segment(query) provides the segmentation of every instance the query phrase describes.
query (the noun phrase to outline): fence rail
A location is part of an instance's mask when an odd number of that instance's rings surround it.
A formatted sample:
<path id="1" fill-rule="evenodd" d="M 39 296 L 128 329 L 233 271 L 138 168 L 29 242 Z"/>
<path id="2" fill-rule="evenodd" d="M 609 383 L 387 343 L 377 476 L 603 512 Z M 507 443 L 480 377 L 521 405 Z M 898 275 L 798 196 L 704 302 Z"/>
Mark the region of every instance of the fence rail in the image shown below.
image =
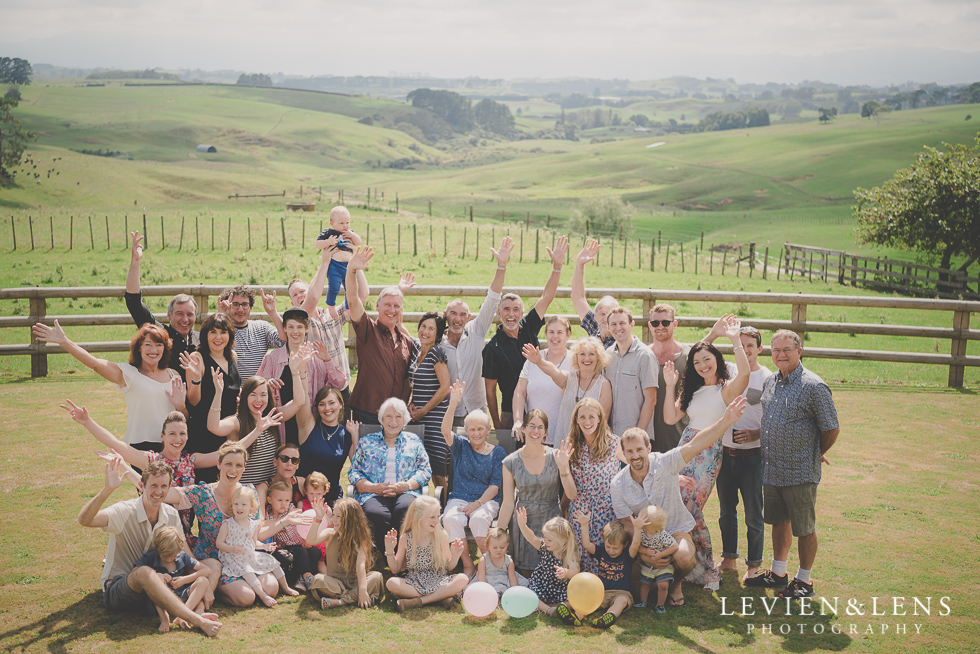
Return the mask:
<path id="1" fill-rule="evenodd" d="M 751 321 L 754 326 L 765 330 L 791 329 L 802 335 L 808 332 L 901 336 L 949 340 L 950 354 L 807 347 L 807 356 L 818 358 L 942 365 L 949 367 L 948 386 L 963 387 L 965 367 L 980 367 L 980 356 L 966 356 L 967 341 L 980 340 L 980 329 L 970 329 L 971 314 L 980 311 L 980 302 L 905 298 L 677 290 L 592 288 L 586 292 L 591 299 L 611 295 L 622 300 L 641 300 L 645 316 L 659 301 L 784 305 L 789 308 L 789 320 L 760 319 Z M 111 287 L 40 287 L 0 289 L 0 300 L 28 299 L 29 315 L 0 317 L 0 328 L 26 327 L 37 322 L 51 323 L 56 319 L 65 326 L 102 326 L 131 324 L 129 314 L 53 315 L 47 313 L 47 299 L 102 298 L 123 298 L 125 287 Z M 948 312 L 952 314 L 951 327 L 933 327 L 814 321 L 806 320 L 809 306 L 836 306 Z M 220 294 L 226 286 L 201 285 L 146 286 L 142 290 L 144 297 L 170 297 L 180 292 L 193 296 L 202 309 L 197 317 L 199 325 L 209 313 L 210 299 Z M 32 335 L 30 343 L 0 345 L 0 356 L 31 356 L 32 377 L 47 376 L 47 355 L 64 351 L 59 347 L 37 342 Z M 409 290 L 408 295 L 440 298 L 485 296 L 487 288 L 472 286 L 419 286 Z M 126 351 L 129 346 L 128 340 L 78 343 L 91 352 Z M 716 319 L 711 317 L 690 317 L 678 315 L 679 324 L 684 327 L 709 328 Z M 508 287 L 509 291 L 528 297 L 538 297 L 543 289 L 539 287 Z M 570 288 L 559 288 L 557 297 L 570 298 Z M 405 313 L 405 321 L 419 320 L 421 313 Z M 649 328 L 643 327 L 643 341 L 651 342 Z M 285 294 L 286 286 L 262 286 Z M 580 323 L 577 315 L 568 315 L 573 324 Z M 371 293 L 377 293 L 383 287 L 371 286 Z M 353 351 L 353 341 L 348 338 L 347 347 Z M 719 346 L 723 352 L 731 351 L 729 347 Z M 166 316 L 159 313 L 158 320 L 165 320 Z"/>

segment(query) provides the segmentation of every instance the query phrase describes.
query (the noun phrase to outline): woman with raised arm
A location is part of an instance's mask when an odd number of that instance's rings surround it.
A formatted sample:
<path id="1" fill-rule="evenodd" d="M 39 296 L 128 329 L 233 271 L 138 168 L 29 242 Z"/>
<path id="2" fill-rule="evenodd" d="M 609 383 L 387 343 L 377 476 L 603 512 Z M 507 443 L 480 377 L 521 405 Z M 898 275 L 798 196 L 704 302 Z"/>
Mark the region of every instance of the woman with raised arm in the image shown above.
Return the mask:
<path id="1" fill-rule="evenodd" d="M 204 453 L 216 451 L 227 439 L 208 431 L 208 419 L 216 393 L 212 372 L 218 369 L 222 374 L 223 390 L 220 394 L 220 407 L 219 418 L 225 418 L 235 414 L 242 382 L 237 366 L 237 358 L 234 348 L 235 327 L 228 317 L 220 313 L 210 315 L 203 323 L 200 334 L 201 345 L 196 353 L 181 353 L 180 360 L 187 382 L 187 406 L 189 414 L 187 452 Z M 217 474 L 217 468 L 207 468 L 200 471 L 197 478 L 202 482 L 215 481 Z"/>
<path id="2" fill-rule="evenodd" d="M 539 407 L 553 420 L 558 417 L 564 388 L 554 383 L 551 377 L 538 366 L 528 360 L 522 369 L 513 399 L 514 424 L 511 432 L 515 440 L 523 442 L 523 419 L 526 412 Z M 567 344 L 571 333 L 571 326 L 568 320 L 561 316 L 550 316 L 545 325 L 545 334 L 547 349 L 540 352 L 542 358 L 557 367 L 560 372 L 569 372 L 571 365 Z"/>
<path id="3" fill-rule="evenodd" d="M 358 443 L 360 423 L 352 420 L 347 421 L 346 425 L 341 424 L 344 413 L 344 402 L 341 390 L 324 385 L 316 394 L 310 413 L 301 411 L 297 414 L 299 445 L 301 460 L 297 476 L 302 480 L 315 471 L 326 475 L 329 485 L 325 498 L 326 503 L 332 507 L 342 493 L 340 478 L 345 463 L 352 459 Z"/>
<path id="4" fill-rule="evenodd" d="M 176 371 L 168 368 L 172 342 L 165 329 L 159 325 L 143 324 L 131 341 L 129 363 L 116 363 L 97 358 L 70 340 L 56 319 L 53 328 L 38 322 L 31 329 L 37 340 L 57 344 L 83 364 L 117 386 L 126 400 L 128 416 L 124 441 L 137 449 L 157 451 L 163 448 L 159 428 L 171 411 L 176 410 L 186 414 L 185 400 L 186 388 Z"/>
<path id="5" fill-rule="evenodd" d="M 219 420 L 219 395 L 215 395 L 208 421 L 208 427 L 211 432 L 235 441 L 252 430 L 260 417 L 277 410 L 285 420 L 302 411 L 307 411 L 308 395 L 305 391 L 306 365 L 311 355 L 312 347 L 305 345 L 292 354 L 290 361 L 295 388 L 304 388 L 304 392 L 298 394 L 285 406 L 277 407 L 270 383 L 262 377 L 254 376 L 245 381 L 242 387 L 237 414 Z M 249 463 L 242 475 L 242 483 L 258 484 L 269 479 L 275 472 L 274 458 L 276 450 L 281 443 L 278 428 L 265 430 L 249 447 Z M 216 389 L 222 373 L 214 372 Z"/>
<path id="6" fill-rule="evenodd" d="M 509 526 L 512 536 L 510 540 L 511 551 L 516 566 L 524 577 L 529 577 L 540 561 L 540 553 L 523 538 L 516 537 L 519 527 L 515 512 L 515 508 L 525 508 L 527 513 L 527 523 L 537 534 L 549 519 L 561 516 L 561 499 L 563 494 L 569 498 L 575 498 L 577 491 L 569 467 L 571 444 L 566 439 L 556 450 L 544 444 L 549 432 L 549 418 L 542 409 L 534 409 L 527 412 L 523 427 L 524 446 L 509 455 L 502 462 L 502 476 L 503 490 L 498 525 Z"/>
<path id="7" fill-rule="evenodd" d="M 712 345 L 703 340 L 691 347 L 687 361 L 684 379 L 677 390 L 679 374 L 671 360 L 664 365 L 667 398 L 677 397 L 674 402 L 665 402 L 664 419 L 667 424 L 676 424 L 686 415 L 691 419 L 680 439 L 680 445 L 687 443 L 700 431 L 712 425 L 723 416 L 728 405 L 746 389 L 749 380 L 750 366 L 740 339 L 740 320 L 733 315 L 725 314 L 717 321 L 709 335 L 717 337 L 723 335 L 732 340 L 738 374 L 733 377 L 721 353 Z M 680 473 L 681 495 L 697 524 L 691 533 L 695 548 L 696 565 L 686 579 L 701 584 L 708 590 L 718 590 L 722 573 L 714 562 L 710 535 L 702 512 L 716 481 L 723 454 L 723 438 L 719 438 L 714 444 L 697 454 Z"/>
<path id="8" fill-rule="evenodd" d="M 549 361 L 543 358 L 537 348 L 532 345 L 524 345 L 523 354 L 528 361 L 538 366 L 563 391 L 558 416 L 551 416 L 553 439 L 566 439 L 572 426 L 572 416 L 578 402 L 584 398 L 592 398 L 597 400 L 602 408 L 604 415 L 608 418 L 612 405 L 612 390 L 610 382 L 603 374 L 609 362 L 609 355 L 596 337 L 586 337 L 577 340 L 571 349 L 571 370 L 567 372 L 561 370 Z"/>
<path id="9" fill-rule="evenodd" d="M 418 338 L 414 343 L 408 370 L 408 376 L 412 384 L 412 396 L 408 407 L 413 423 L 421 423 L 424 427 L 423 441 L 432 469 L 432 480 L 435 485 L 442 487 L 444 498 L 448 488 L 448 458 L 450 454 L 441 433 L 443 418 L 449 406 L 450 378 L 447 355 L 441 345 L 447 321 L 437 313 L 429 312 L 422 316 L 418 324 Z"/>
<path id="10" fill-rule="evenodd" d="M 456 436 L 452 426 L 456 407 L 461 403 L 466 383 L 458 381 L 452 386 L 448 409 L 444 416 L 441 429 L 443 438 L 451 453 L 454 464 L 454 485 L 443 514 L 443 523 L 451 541 L 466 539 L 465 528 L 468 524 L 481 554 L 487 553 L 486 538 L 500 507 L 502 484 L 502 463 L 507 453 L 501 446 L 491 444 L 486 440 L 492 429 L 491 417 L 481 410 L 475 410 L 469 413 L 464 420 L 465 436 Z M 477 572 L 468 551 L 462 555 L 463 571 L 469 578 Z"/>

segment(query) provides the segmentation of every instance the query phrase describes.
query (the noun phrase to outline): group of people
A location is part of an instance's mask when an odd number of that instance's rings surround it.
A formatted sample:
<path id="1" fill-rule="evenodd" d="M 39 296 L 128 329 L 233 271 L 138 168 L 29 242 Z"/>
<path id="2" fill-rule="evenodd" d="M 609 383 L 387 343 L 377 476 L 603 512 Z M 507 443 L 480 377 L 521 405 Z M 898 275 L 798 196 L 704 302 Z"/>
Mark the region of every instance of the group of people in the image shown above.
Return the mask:
<path id="1" fill-rule="evenodd" d="M 540 610 L 577 626 L 587 620 L 566 602 L 569 579 L 582 571 L 599 575 L 607 593 L 591 625 L 606 629 L 627 609 L 650 602 L 658 613 L 684 604 L 682 580 L 717 589 L 724 570 L 737 570 L 739 494 L 747 533 L 745 585 L 782 589 L 783 598 L 813 595 L 810 573 L 816 552 L 815 503 L 823 454 L 832 446 L 840 429 L 828 385 L 801 365 L 802 341 L 795 333 L 780 329 L 771 338 L 775 374 L 761 365 L 762 335 L 730 314 L 721 317 L 702 341 L 689 346 L 674 341 L 674 307 L 658 303 L 648 318 L 654 342 L 648 346 L 635 336 L 632 312 L 608 296 L 591 308 L 586 298 L 585 267 L 598 256 L 599 244 L 589 239 L 575 259 L 571 298 L 587 335 L 572 343 L 568 319 L 546 315 L 557 290 L 569 242 L 562 236 L 547 250 L 553 264 L 541 297 L 526 314 L 520 296 L 502 292 L 513 243 L 508 236 L 492 252 L 496 266 L 484 300 L 475 317 L 461 298 L 421 317 L 414 338 L 402 323 L 404 293 L 416 284 L 410 272 L 378 294 L 376 319 L 365 311 L 372 248 L 361 246 L 346 208 L 334 207 L 327 229 L 315 241 L 322 261 L 310 284 L 295 278 L 288 286 L 291 307 L 279 315 L 275 294 L 258 293 L 269 321 L 249 319 L 257 294 L 245 285 L 228 288 L 196 332 L 198 308 L 192 296 L 176 295 L 167 308 L 169 324 L 159 324 L 140 297 L 141 236 L 134 232 L 125 299 L 138 328 L 127 365 L 99 359 L 72 342 L 58 323 L 33 327 L 37 339 L 57 344 L 118 387 L 126 401 L 129 422 L 121 440 L 99 425 L 85 408 L 70 401 L 62 408 L 107 448 L 105 487 L 83 507 L 78 521 L 111 534 L 101 585 L 108 610 L 149 612 L 160 617 L 163 632 L 175 621 L 214 635 L 221 626 L 212 606 L 216 597 L 231 605 L 274 604 L 277 593 L 309 592 L 327 609 L 345 605 L 370 606 L 391 592 L 400 611 L 436 602 L 450 606 L 471 582 L 488 581 L 499 591 L 526 584 L 538 595 Z M 716 486 L 721 505 L 722 564 L 717 566 L 702 509 Z M 142 490 L 138 498 L 102 507 L 127 476 Z M 353 386 L 342 329 L 352 324 L 359 368 Z M 772 526 L 773 566 L 763 571 L 764 521 Z M 789 582 L 786 564 L 794 535 L 798 539 L 800 568 Z M 732 341 L 735 363 L 727 363 L 713 342 L 720 337 Z M 475 542 L 477 558 L 469 550 L 467 529 Z M 501 323 L 486 342 L 495 315 Z M 317 307 L 326 285 L 327 308 Z M 346 465 L 348 490 L 340 483 Z"/>

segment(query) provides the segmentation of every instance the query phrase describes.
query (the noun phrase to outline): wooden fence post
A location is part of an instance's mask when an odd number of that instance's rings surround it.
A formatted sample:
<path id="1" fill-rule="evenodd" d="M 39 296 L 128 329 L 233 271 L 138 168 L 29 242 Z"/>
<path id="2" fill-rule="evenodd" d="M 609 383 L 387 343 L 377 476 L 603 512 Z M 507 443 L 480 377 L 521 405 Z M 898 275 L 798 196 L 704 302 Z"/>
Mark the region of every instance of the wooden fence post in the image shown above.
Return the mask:
<path id="1" fill-rule="evenodd" d="M 736 258 L 736 277 L 740 277 L 740 265 L 742 258 L 742 246 L 739 246 L 738 254 Z"/>
<path id="2" fill-rule="evenodd" d="M 69 238 L 69 250 L 73 250 L 73 215 L 70 215 Z M 146 243 L 146 239 L 144 239 L 144 248 Z M 145 223 L 144 226 L 145 229 Z"/>
<path id="3" fill-rule="evenodd" d="M 763 273 L 763 280 L 767 280 L 768 257 L 768 253 L 769 249 L 768 244 L 765 249 L 764 260 Z"/>
<path id="4" fill-rule="evenodd" d="M 948 386 L 952 388 L 961 388 L 964 384 L 965 365 L 950 365 L 949 369 Z M 970 311 L 955 311 L 953 318 L 953 326 L 954 330 L 965 330 L 969 329 L 970 317 Z M 955 335 L 951 341 L 951 356 L 965 356 L 966 352 L 967 340 L 963 338 L 956 338 Z"/>
<path id="5" fill-rule="evenodd" d="M 268 251 L 270 246 L 269 233 L 269 218 L 267 217 L 265 218 L 266 234 L 266 250 Z"/>
<path id="6" fill-rule="evenodd" d="M 180 236 L 179 241 L 178 252 L 182 251 L 182 244 L 184 235 L 185 227 L 185 218 L 186 217 L 182 216 Z"/>
<path id="7" fill-rule="evenodd" d="M 281 219 L 281 224 L 282 246 L 283 250 L 287 250 L 286 234 L 285 229 L 284 216 L 281 216 L 280 221 Z"/>
<path id="8" fill-rule="evenodd" d="M 749 246 L 749 277 L 752 279 L 755 265 L 756 253 L 756 246 L 755 242 L 751 242 Z"/>
<path id="9" fill-rule="evenodd" d="M 231 224 L 231 217 L 229 216 L 228 220 L 227 229 L 227 233 L 226 250 L 230 252 L 230 246 Z"/>
<path id="10" fill-rule="evenodd" d="M 668 238 L 667 249 L 665 255 L 665 262 L 664 271 L 667 272 L 669 260 L 670 248 L 671 242 Z"/>
<path id="11" fill-rule="evenodd" d="M 105 215 L 106 235 L 107 251 L 111 249 L 110 241 L 109 224 L 109 220 L 108 215 Z M 33 248 L 33 230 L 32 232 L 32 250 Z"/>
<path id="12" fill-rule="evenodd" d="M 714 247 L 712 243 L 709 250 L 709 276 L 713 276 L 713 259 Z"/>
<path id="13" fill-rule="evenodd" d="M 202 293 L 194 295 L 197 305 L 196 325 L 199 327 L 209 315 L 209 297 L 206 293 L 200 292 Z"/>
<path id="14" fill-rule="evenodd" d="M 684 251 L 683 246 L 683 242 L 680 243 L 680 248 L 681 268 L 682 268 L 681 272 L 683 273 L 685 272 Z"/>
<path id="15" fill-rule="evenodd" d="M 727 254 L 727 246 L 723 246 L 722 251 L 722 263 L 721 274 L 724 278 L 725 273 Z"/>
<path id="16" fill-rule="evenodd" d="M 417 256 L 417 225 L 413 221 L 413 256 Z"/>
<path id="17" fill-rule="evenodd" d="M 31 378 L 46 377 L 48 372 L 47 365 L 47 354 L 37 352 L 31 355 Z M 42 297 L 32 297 L 29 301 L 29 308 L 32 322 L 42 322 L 46 314 L 46 300 Z M 36 350 L 43 346 L 36 338 L 31 329 L 31 345 Z"/>
<path id="18" fill-rule="evenodd" d="M 794 325 L 794 329 L 800 337 L 801 343 L 805 337 L 805 325 L 807 318 L 807 304 L 793 304 L 791 310 L 791 320 L 795 323 L 803 323 L 803 326 Z"/>
<path id="19" fill-rule="evenodd" d="M 480 231 L 478 226 L 476 229 L 476 235 L 475 260 L 477 261 L 479 260 L 480 244 L 479 246 L 480 236 Z"/>
<path id="20" fill-rule="evenodd" d="M 467 229 L 464 225 L 464 230 L 462 247 L 462 251 L 460 257 L 461 258 L 465 258 L 466 243 L 467 237 Z"/>
<path id="21" fill-rule="evenodd" d="M 783 263 L 783 248 L 781 248 L 780 254 L 778 260 L 779 262 L 777 266 L 777 281 L 779 281 L 782 269 Z"/>
<path id="22" fill-rule="evenodd" d="M 535 248 L 535 263 L 539 263 L 539 257 L 540 235 L 540 228 L 536 229 Z"/>
<path id="23" fill-rule="evenodd" d="M 143 245 L 145 249 L 149 249 L 148 232 L 146 215 L 144 212 L 143 217 Z"/>
<path id="24" fill-rule="evenodd" d="M 32 217 L 33 216 L 29 215 L 29 225 L 30 233 L 31 247 L 31 251 L 35 250 L 34 249 L 34 237 L 33 228 Z M 108 239 L 108 228 L 107 230 L 107 241 Z"/>
<path id="25" fill-rule="evenodd" d="M 382 235 L 383 253 L 387 255 L 387 246 L 386 231 L 386 227 L 384 222 L 382 222 Z"/>
<path id="26" fill-rule="evenodd" d="M 248 242 L 248 250 L 251 250 L 252 246 L 251 241 L 251 229 L 250 225 L 251 221 L 250 215 L 247 219 Z M 230 217 L 229 219 L 229 235 L 230 233 Z"/>
<path id="27" fill-rule="evenodd" d="M 642 305 L 643 316 L 642 320 L 641 339 L 644 343 L 650 343 L 653 339 L 652 333 L 649 326 L 650 314 L 657 301 L 652 298 L 644 298 Z"/>
<path id="28" fill-rule="evenodd" d="M 401 226 L 400 221 L 397 226 L 397 254 L 399 254 L 400 256 L 401 250 Z"/>
<path id="29" fill-rule="evenodd" d="M 650 262 L 649 267 L 651 272 L 653 272 L 655 267 L 656 240 L 653 236 L 651 239 L 651 251 Z"/>
<path id="30" fill-rule="evenodd" d="M 161 230 L 161 250 L 164 250 L 166 248 L 165 237 L 165 233 L 164 218 L 161 214 L 160 218 Z"/>

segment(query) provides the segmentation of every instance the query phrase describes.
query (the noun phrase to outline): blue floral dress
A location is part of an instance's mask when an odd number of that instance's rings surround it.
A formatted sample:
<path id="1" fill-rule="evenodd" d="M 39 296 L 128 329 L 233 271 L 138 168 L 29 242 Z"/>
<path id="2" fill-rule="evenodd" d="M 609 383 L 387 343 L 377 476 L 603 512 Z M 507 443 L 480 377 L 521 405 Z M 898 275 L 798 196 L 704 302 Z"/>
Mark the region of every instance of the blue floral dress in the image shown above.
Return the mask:
<path id="1" fill-rule="evenodd" d="M 598 561 L 581 546 L 581 527 L 574 517 L 578 511 L 590 513 L 590 540 L 595 545 L 603 545 L 602 529 L 608 523 L 616 519 L 613 509 L 610 488 L 611 481 L 623 466 L 616 456 L 616 449 L 619 440 L 619 436 L 611 435 L 611 442 L 605 458 L 600 461 L 594 461 L 588 446 L 582 447 L 577 464 L 571 465 L 571 474 L 577 490 L 576 499 L 570 502 L 567 513 L 579 544 L 581 560 L 581 570 L 595 574 L 598 570 Z"/>

